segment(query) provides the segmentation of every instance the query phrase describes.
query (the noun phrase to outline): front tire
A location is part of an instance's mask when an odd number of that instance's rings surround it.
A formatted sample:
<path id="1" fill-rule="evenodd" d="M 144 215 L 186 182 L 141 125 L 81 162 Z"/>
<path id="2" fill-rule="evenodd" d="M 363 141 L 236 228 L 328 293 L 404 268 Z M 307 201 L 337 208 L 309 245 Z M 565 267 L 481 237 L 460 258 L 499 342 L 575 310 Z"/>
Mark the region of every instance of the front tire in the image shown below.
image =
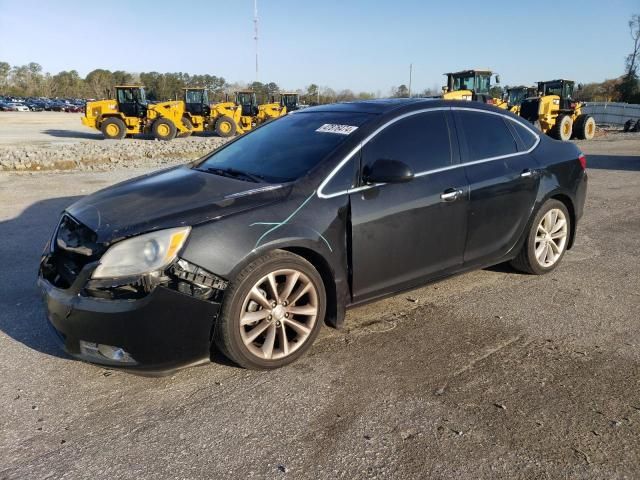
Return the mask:
<path id="1" fill-rule="evenodd" d="M 224 115 L 217 120 L 215 124 L 215 131 L 218 136 L 225 138 L 230 137 L 235 135 L 237 130 L 235 121 L 231 117 Z"/>
<path id="2" fill-rule="evenodd" d="M 556 119 L 555 125 L 551 129 L 549 133 L 552 137 L 559 140 L 566 141 L 570 140 L 573 130 L 573 122 L 571 116 L 563 114 L 559 114 Z"/>
<path id="3" fill-rule="evenodd" d="M 166 141 L 172 140 L 176 137 L 177 129 L 175 125 L 171 120 L 164 118 L 159 118 L 153 123 L 152 128 L 152 132 L 155 138 L 159 140 Z"/>
<path id="4" fill-rule="evenodd" d="M 115 139 L 119 140 L 124 138 L 127 132 L 126 126 L 124 122 L 119 118 L 115 117 L 110 117 L 103 121 L 100 128 L 103 134 L 106 139 Z"/>
<path id="5" fill-rule="evenodd" d="M 292 363 L 308 350 L 317 336 L 324 320 L 326 309 L 326 295 L 323 281 L 316 269 L 305 259 L 287 251 L 276 250 L 256 260 L 243 269 L 226 291 L 221 313 L 216 323 L 214 334 L 215 345 L 230 359 L 242 367 L 250 369 L 273 369 Z"/>
<path id="6" fill-rule="evenodd" d="M 562 259 L 567 250 L 571 229 L 569 212 L 563 203 L 555 199 L 551 199 L 544 203 L 532 221 L 526 240 L 519 254 L 511 263 L 514 268 L 527 273 L 539 275 L 547 273 L 555 269 Z"/>
<path id="7" fill-rule="evenodd" d="M 184 127 L 188 129 L 188 131 L 183 133 L 178 134 L 179 139 L 180 138 L 187 138 L 192 135 L 193 131 L 193 125 L 189 118 L 185 116 L 185 117 L 182 118 L 182 122 L 184 126 Z"/>

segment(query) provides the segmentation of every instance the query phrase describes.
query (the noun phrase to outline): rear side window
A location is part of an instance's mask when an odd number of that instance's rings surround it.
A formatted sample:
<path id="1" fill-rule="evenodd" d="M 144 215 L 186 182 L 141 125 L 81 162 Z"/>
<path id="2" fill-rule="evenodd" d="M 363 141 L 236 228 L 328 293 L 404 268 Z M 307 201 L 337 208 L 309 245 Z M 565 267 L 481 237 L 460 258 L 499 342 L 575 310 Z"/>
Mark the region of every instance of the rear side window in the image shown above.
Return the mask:
<path id="1" fill-rule="evenodd" d="M 469 161 L 481 160 L 494 157 L 516 153 L 517 151 L 517 145 L 514 138 L 501 115 L 497 115 L 478 112 L 466 111 L 460 111 L 458 112 L 468 149 Z"/>
<path id="2" fill-rule="evenodd" d="M 366 144 L 363 151 L 364 165 L 370 165 L 379 159 L 390 159 L 404 162 L 412 169 L 414 173 L 418 173 L 451 165 L 451 149 L 449 131 L 444 111 L 434 111 L 412 115 L 397 121 L 387 127 Z"/>
<path id="3" fill-rule="evenodd" d="M 515 122 L 511 122 L 513 128 L 520 139 L 525 149 L 525 150 L 529 150 L 535 143 L 537 139 L 535 135 L 529 130 L 520 124 L 514 121 Z"/>

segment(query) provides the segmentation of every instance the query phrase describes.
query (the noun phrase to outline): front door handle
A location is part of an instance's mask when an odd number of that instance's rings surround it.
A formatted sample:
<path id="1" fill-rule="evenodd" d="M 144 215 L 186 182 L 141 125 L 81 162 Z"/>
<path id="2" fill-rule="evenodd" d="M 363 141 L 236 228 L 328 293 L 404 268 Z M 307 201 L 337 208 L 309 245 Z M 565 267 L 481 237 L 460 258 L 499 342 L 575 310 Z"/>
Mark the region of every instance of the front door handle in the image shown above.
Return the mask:
<path id="1" fill-rule="evenodd" d="M 462 189 L 456 188 L 450 188 L 446 190 L 440 195 L 441 200 L 445 201 L 446 202 L 451 202 L 457 200 L 463 193 Z"/>

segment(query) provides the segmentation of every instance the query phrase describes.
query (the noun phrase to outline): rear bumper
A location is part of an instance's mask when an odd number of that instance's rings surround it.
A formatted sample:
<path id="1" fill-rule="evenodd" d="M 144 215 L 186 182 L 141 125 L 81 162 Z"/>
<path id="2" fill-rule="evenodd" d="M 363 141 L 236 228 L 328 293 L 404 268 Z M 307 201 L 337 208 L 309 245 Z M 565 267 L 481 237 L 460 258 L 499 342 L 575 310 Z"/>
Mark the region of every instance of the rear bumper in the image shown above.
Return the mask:
<path id="1" fill-rule="evenodd" d="M 145 297 L 137 300 L 109 300 L 83 296 L 79 288 L 59 289 L 40 276 L 38 282 L 45 301 L 48 319 L 65 351 L 76 358 L 94 363 L 146 373 L 166 373 L 182 367 L 210 359 L 211 332 L 220 304 L 198 299 L 162 286 L 157 287 Z M 118 348 L 127 352 L 127 359 L 122 361 L 113 360 L 87 348 L 87 344 L 99 344 Z M 77 279 L 83 284 L 82 278 Z"/>

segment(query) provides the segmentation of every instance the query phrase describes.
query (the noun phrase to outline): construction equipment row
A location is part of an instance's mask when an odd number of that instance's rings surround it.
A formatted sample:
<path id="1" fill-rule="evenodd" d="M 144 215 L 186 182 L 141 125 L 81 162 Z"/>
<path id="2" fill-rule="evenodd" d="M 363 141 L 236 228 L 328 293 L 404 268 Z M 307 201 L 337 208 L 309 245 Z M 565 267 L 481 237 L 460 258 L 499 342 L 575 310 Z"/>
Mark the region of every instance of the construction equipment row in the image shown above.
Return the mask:
<path id="1" fill-rule="evenodd" d="M 255 91 L 237 91 L 234 99 L 219 103 L 209 103 L 207 88 L 185 88 L 183 100 L 157 103 L 149 103 L 146 98 L 144 87 L 139 85 L 121 85 L 115 87 L 115 99 L 87 102 L 81 122 L 86 126 L 100 130 L 106 139 L 120 139 L 142 133 L 151 134 L 158 140 L 171 140 L 176 137 L 186 137 L 195 132 L 212 131 L 223 137 L 228 137 L 246 132 L 260 124 L 279 117 L 299 108 L 299 97 L 297 93 L 281 93 L 278 102 L 273 97 L 271 103 L 258 104 Z"/>
<path id="2" fill-rule="evenodd" d="M 502 98 L 493 98 L 490 92 L 493 72 L 487 69 L 476 69 L 444 74 L 447 78 L 447 84 L 443 89 L 443 98 L 449 100 L 456 100 L 479 101 L 485 103 L 493 104 L 499 108 L 506 109 L 524 118 L 536 126 L 543 132 L 554 138 L 565 141 L 573 138 L 590 140 L 595 136 L 596 126 L 594 118 L 582 112 L 583 104 L 572 99 L 575 82 L 563 79 L 537 82 L 537 87 L 520 86 L 507 88 L 506 93 Z M 496 83 L 499 83 L 499 76 L 495 75 Z"/>

